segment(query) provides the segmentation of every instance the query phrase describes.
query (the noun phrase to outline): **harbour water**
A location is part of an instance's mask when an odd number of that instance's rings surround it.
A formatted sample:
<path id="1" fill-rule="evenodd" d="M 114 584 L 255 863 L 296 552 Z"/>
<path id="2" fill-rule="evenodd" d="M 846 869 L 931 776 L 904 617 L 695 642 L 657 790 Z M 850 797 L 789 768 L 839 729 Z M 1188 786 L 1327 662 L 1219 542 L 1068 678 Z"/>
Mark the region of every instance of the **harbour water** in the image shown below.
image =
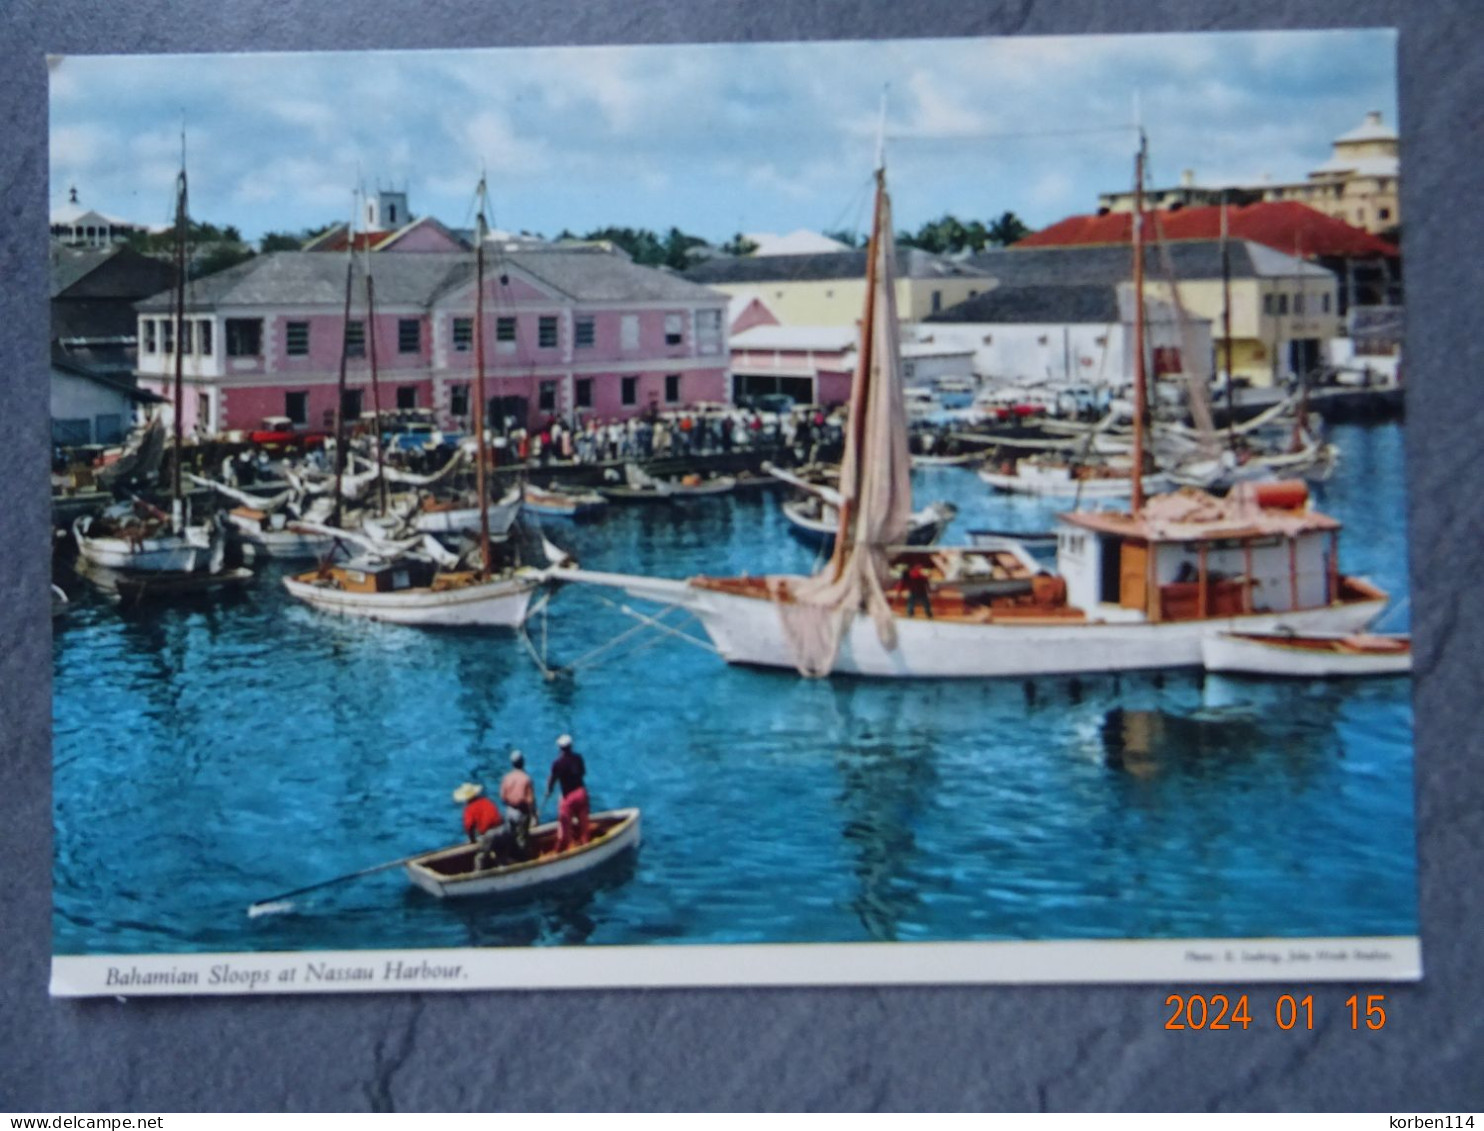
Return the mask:
<path id="1" fill-rule="evenodd" d="M 568 675 L 547 681 L 514 634 L 434 632 L 329 617 L 293 603 L 269 566 L 246 593 L 177 607 L 123 610 L 72 585 L 77 602 L 55 628 L 55 951 L 68 955 L 516 945 L 1395 935 L 1417 931 L 1410 682 L 1398 678 L 1338 684 L 1236 680 L 1198 674 L 967 682 L 807 681 L 786 673 L 737 669 L 675 637 L 642 631 Z M 641 806 L 646 839 L 638 854 L 577 886 L 514 902 L 442 903 L 413 891 L 395 869 L 311 894 L 283 914 L 248 918 L 247 905 L 273 894 L 460 839 L 453 787 L 473 777 L 494 786 L 513 745 L 526 751 L 541 792 L 557 735 L 567 731 L 587 760 L 594 807 Z M 670 575 L 810 568 L 813 552 L 791 539 L 772 496 L 622 508 L 580 526 L 549 519 L 543 529 L 590 568 Z M 1316 502 L 1346 523 L 1341 562 L 1393 593 L 1384 629 L 1407 628 L 1402 429 L 1397 424 L 1333 428 L 1344 457 Z M 553 666 L 570 664 L 634 625 L 616 593 L 569 586 L 528 627 Z M 968 470 L 917 472 L 917 501 L 946 497 L 961 506 L 949 542 L 975 527 L 1045 530 L 1056 503 L 996 498 Z"/>

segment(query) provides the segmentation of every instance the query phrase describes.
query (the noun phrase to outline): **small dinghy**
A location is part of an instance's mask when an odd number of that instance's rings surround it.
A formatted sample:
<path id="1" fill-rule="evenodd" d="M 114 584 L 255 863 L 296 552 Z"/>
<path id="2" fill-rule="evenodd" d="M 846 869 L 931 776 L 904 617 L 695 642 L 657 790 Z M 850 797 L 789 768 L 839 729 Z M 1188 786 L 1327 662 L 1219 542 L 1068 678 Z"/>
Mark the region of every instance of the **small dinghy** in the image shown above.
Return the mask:
<path id="1" fill-rule="evenodd" d="M 521 892 L 586 874 L 640 844 L 640 812 L 636 807 L 595 813 L 590 819 L 591 835 L 587 844 L 556 854 L 555 849 L 557 824 L 551 821 L 531 829 L 531 845 L 537 855 L 530 860 L 474 871 L 475 844 L 467 844 L 439 850 L 407 861 L 403 866 L 410 882 L 437 898 L 459 898 Z"/>
<path id="2" fill-rule="evenodd" d="M 555 485 L 541 487 L 528 483 L 523 486 L 523 510 L 537 515 L 578 519 L 595 515 L 606 509 L 608 502 L 602 495 L 592 491 Z"/>
<path id="3" fill-rule="evenodd" d="M 1223 632 L 1206 636 L 1202 641 L 1203 662 L 1207 671 L 1238 674 L 1310 678 L 1404 675 L 1411 671 L 1411 643 L 1408 635 L 1251 633 Z"/>

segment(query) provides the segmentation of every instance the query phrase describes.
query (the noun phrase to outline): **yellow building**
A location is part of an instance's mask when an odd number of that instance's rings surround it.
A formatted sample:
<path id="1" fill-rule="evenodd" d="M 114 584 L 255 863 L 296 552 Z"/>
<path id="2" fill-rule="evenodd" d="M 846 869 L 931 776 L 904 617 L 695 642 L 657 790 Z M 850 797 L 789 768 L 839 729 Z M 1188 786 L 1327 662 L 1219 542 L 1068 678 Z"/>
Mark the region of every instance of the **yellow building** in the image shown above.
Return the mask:
<path id="1" fill-rule="evenodd" d="M 1360 126 L 1334 139 L 1331 157 L 1309 173 L 1305 181 L 1216 187 L 1196 185 L 1194 172 L 1186 169 L 1178 186 L 1146 189 L 1146 207 L 1157 209 L 1218 205 L 1224 199 L 1233 205 L 1265 201 L 1297 201 L 1327 215 L 1374 234 L 1390 233 L 1400 227 L 1399 188 L 1399 135 L 1384 123 L 1381 112 L 1371 111 Z M 1115 212 L 1132 212 L 1133 191 L 1100 194 L 1100 209 Z"/>
<path id="2" fill-rule="evenodd" d="M 684 273 L 685 278 L 734 296 L 733 309 L 742 309 L 755 298 L 782 324 L 792 326 L 854 326 L 864 310 L 866 253 L 863 249 L 840 252 L 766 256 L 720 257 L 699 264 Z M 982 272 L 964 263 L 911 248 L 898 249 L 897 305 L 900 320 L 914 322 L 976 296 L 991 284 Z"/>
<path id="3" fill-rule="evenodd" d="M 1224 296 L 1229 293 L 1233 375 L 1255 386 L 1268 386 L 1316 369 L 1323 364 L 1325 341 L 1343 333 L 1336 274 L 1326 268 L 1248 240 L 1231 240 L 1228 246 L 1229 284 L 1224 283 L 1220 240 L 1190 240 L 1146 249 L 1145 291 L 1149 298 L 1171 301 L 1176 287 L 1180 306 L 1191 319 L 1208 321 L 1215 354 L 1213 372 L 1226 371 Z M 1008 286 L 1072 286 L 1127 282 L 1131 272 L 1131 251 L 1126 245 L 1018 248 L 976 254 L 971 262 L 998 283 Z"/>

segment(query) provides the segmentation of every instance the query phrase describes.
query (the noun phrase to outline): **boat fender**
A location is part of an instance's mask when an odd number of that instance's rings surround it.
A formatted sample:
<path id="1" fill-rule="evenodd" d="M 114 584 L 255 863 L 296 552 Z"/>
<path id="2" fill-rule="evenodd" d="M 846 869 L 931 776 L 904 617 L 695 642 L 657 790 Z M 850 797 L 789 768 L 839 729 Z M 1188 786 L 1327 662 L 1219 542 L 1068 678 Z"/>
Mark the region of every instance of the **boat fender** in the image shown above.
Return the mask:
<path id="1" fill-rule="evenodd" d="M 1301 508 L 1308 502 L 1308 487 L 1302 480 L 1284 480 L 1276 482 L 1252 484 L 1254 499 L 1258 506 L 1265 509 L 1277 509 L 1296 510 Z"/>

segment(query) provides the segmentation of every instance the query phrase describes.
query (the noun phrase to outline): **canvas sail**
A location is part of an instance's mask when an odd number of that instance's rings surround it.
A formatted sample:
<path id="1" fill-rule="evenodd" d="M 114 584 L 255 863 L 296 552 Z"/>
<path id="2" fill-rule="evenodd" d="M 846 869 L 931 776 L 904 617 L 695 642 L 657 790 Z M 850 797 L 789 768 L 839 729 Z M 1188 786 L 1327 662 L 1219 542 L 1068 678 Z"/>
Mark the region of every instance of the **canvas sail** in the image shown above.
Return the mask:
<path id="1" fill-rule="evenodd" d="M 878 170 L 875 212 L 867 275 L 868 287 L 858 367 L 852 387 L 840 481 L 840 526 L 831 560 L 821 572 L 805 579 L 778 579 L 773 584 L 773 595 L 797 669 L 805 676 L 820 677 L 832 671 L 845 632 L 858 613 L 870 616 L 885 648 L 896 648 L 896 631 L 885 589 L 888 579 L 887 548 L 905 541 L 912 511 L 910 466 L 895 296 L 896 252 L 883 171 Z"/>

